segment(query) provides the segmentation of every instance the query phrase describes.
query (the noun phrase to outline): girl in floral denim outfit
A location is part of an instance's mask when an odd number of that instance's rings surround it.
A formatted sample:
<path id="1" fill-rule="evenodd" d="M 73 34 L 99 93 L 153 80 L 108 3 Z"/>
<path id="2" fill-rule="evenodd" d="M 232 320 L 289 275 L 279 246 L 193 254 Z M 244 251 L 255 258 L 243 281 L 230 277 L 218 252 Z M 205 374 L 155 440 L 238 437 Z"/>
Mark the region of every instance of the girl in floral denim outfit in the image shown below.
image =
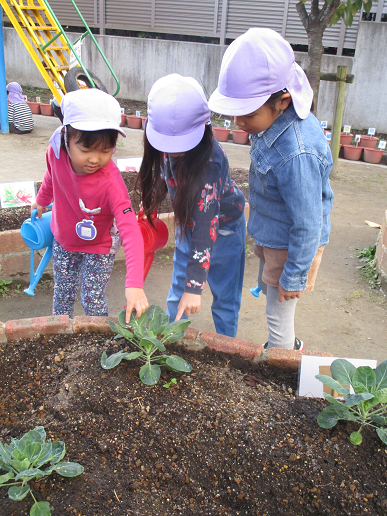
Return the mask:
<path id="1" fill-rule="evenodd" d="M 213 295 L 212 311 L 215 328 L 218 333 L 235 337 L 237 330 L 244 271 L 246 224 L 244 214 L 245 198 L 231 178 L 227 159 L 221 146 L 213 139 L 208 105 L 202 89 L 195 79 L 173 74 L 158 80 L 153 86 L 148 97 L 148 117 L 145 129 L 144 146 L 144 156 L 139 174 L 142 192 L 142 202 L 149 221 L 152 222 L 151 215 L 159 206 L 168 191 L 177 223 L 175 238 L 172 285 L 167 300 L 168 312 L 171 322 L 198 312 L 201 307 L 201 295 L 207 279 Z"/>
<path id="2" fill-rule="evenodd" d="M 302 350 L 305 344 L 295 337 L 294 317 L 297 300 L 304 291 L 312 290 L 324 247 L 328 242 L 330 230 L 330 215 L 334 197 L 330 186 L 329 175 L 332 165 L 332 159 L 328 143 L 318 121 L 310 111 L 313 98 L 313 92 L 303 71 L 295 62 L 293 52 L 289 44 L 273 30 L 253 28 L 235 40 L 229 47 L 223 57 L 217 89 L 210 98 L 209 106 L 215 112 L 234 116 L 235 123 L 242 129 L 252 134 L 251 161 L 249 180 L 250 214 L 248 224 L 248 233 L 256 242 L 255 250 L 260 260 L 258 282 L 267 299 L 266 312 L 269 334 L 268 342 L 263 346 L 267 349 L 273 347 Z"/>
<path id="3" fill-rule="evenodd" d="M 81 294 L 81 304 L 88 316 L 108 316 L 108 307 L 105 293 L 113 267 L 116 253 L 122 240 L 126 258 L 127 272 L 125 284 L 125 296 L 127 304 L 126 319 L 128 323 L 133 308 L 138 318 L 149 305 L 143 289 L 144 265 L 144 248 L 143 239 L 126 188 L 119 171 L 111 158 L 114 151 L 119 133 L 126 135 L 120 127 L 121 113 L 119 104 L 113 97 L 97 89 L 85 89 L 67 93 L 62 101 L 63 124 L 52 135 L 46 155 L 47 169 L 36 200 L 31 209 L 37 208 L 39 219 L 47 205 L 53 201 L 51 227 L 54 237 L 53 250 L 54 291 L 53 314 L 73 316 L 75 300 L 80 286 Z"/>

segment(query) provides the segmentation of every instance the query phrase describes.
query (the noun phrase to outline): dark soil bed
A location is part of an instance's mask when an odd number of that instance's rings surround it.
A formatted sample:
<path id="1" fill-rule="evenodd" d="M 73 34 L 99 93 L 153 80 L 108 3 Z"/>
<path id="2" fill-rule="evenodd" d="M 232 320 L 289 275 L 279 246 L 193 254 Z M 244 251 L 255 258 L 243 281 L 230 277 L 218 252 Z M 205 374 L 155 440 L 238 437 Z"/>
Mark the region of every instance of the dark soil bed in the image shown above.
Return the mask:
<path id="1" fill-rule="evenodd" d="M 30 206 L 23 206 L 25 207 L 6 208 L 0 209 L 0 232 L 10 230 L 19 229 L 24 221 L 25 220 L 30 217 Z M 122 176 L 129 193 L 133 207 L 136 213 L 138 212 L 140 201 L 140 195 L 138 190 L 136 187 L 137 173 L 122 173 Z M 232 169 L 231 176 L 235 181 L 238 186 L 244 193 L 247 202 L 248 200 L 248 171 L 244 169 Z M 159 212 L 162 213 L 167 213 L 172 210 L 169 198 L 167 198 L 163 203 Z M 37 182 L 37 191 L 40 187 L 42 182 Z"/>
<path id="2" fill-rule="evenodd" d="M 38 425 L 44 425 L 49 439 L 65 441 L 67 452 L 65 459 L 81 463 L 85 469 L 84 475 L 71 479 L 53 475 L 31 484 L 37 500 L 49 500 L 54 515 L 72 514 L 86 516 L 130 515 L 167 516 L 174 514 L 213 516 L 255 515 L 268 516 L 324 514 L 347 515 L 385 515 L 387 511 L 386 449 L 373 432 L 365 431 L 362 446 L 354 447 L 347 441 L 353 426 L 340 424 L 330 431 L 321 431 L 316 422 L 317 415 L 324 405 L 324 401 L 294 397 L 298 375 L 214 354 L 177 350 L 193 367 L 192 375 L 176 375 L 177 385 L 167 389 L 162 384 L 173 376 L 165 371 L 157 387 L 145 387 L 138 379 L 138 363 L 124 363 L 107 372 L 99 366 L 103 349 L 109 354 L 125 344 L 105 336 L 68 336 L 63 335 L 21 340 L 0 350 L 0 440 L 8 442 Z M 8 499 L 7 488 L 0 490 L 1 516 L 18 516 L 28 514 L 32 499 L 15 502 Z"/>

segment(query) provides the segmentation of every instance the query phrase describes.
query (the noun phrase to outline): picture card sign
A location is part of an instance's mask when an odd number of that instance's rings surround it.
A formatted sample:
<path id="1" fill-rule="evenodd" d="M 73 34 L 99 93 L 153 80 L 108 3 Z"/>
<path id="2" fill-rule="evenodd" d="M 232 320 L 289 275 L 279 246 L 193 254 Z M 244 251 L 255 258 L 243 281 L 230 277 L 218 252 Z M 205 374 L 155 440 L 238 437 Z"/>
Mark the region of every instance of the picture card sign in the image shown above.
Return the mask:
<path id="1" fill-rule="evenodd" d="M 136 117 L 140 117 L 141 115 L 140 116 L 140 111 L 137 110 L 136 113 Z"/>
<path id="2" fill-rule="evenodd" d="M 350 133 L 351 129 L 351 126 L 349 125 L 344 125 L 343 132 L 346 133 Z"/>
<path id="3" fill-rule="evenodd" d="M 361 135 L 355 135 L 355 143 L 359 143 L 361 139 Z"/>
<path id="4" fill-rule="evenodd" d="M 230 120 L 225 120 L 224 123 L 224 127 L 229 128 L 231 123 Z"/>
<path id="5" fill-rule="evenodd" d="M 117 159 L 117 165 L 118 169 L 122 172 L 138 172 L 140 168 L 142 160 L 142 157 L 132 157 L 128 158 L 123 158 Z"/>
<path id="6" fill-rule="evenodd" d="M 301 363 L 299 371 L 298 394 L 299 396 L 324 398 L 324 392 L 338 398 L 338 394 L 314 377 L 319 374 L 331 376 L 330 369 L 331 363 L 339 357 L 320 357 L 304 355 L 301 358 Z M 368 366 L 374 369 L 377 365 L 377 360 L 369 359 L 355 359 L 345 358 L 356 367 L 363 366 Z M 349 392 L 353 393 L 352 387 Z"/>
<path id="7" fill-rule="evenodd" d="M 386 149 L 386 144 L 387 142 L 382 140 L 380 140 L 378 146 L 379 149 Z"/>
<path id="8" fill-rule="evenodd" d="M 42 102 L 41 101 L 40 97 L 36 97 L 36 102 L 38 103 Z"/>
<path id="9" fill-rule="evenodd" d="M 374 128 L 369 128 L 368 131 L 368 135 L 373 135 L 371 136 L 375 135 L 376 131 L 376 129 Z"/>
<path id="10" fill-rule="evenodd" d="M 330 132 L 326 132 L 328 133 L 325 133 L 326 139 L 329 141 L 331 141 L 332 135 Z"/>
<path id="11" fill-rule="evenodd" d="M 23 95 L 23 99 L 25 100 L 26 103 L 28 100 L 27 95 Z"/>
<path id="12" fill-rule="evenodd" d="M 327 128 L 327 121 L 321 121 L 320 123 L 322 128 L 325 129 Z"/>
<path id="13" fill-rule="evenodd" d="M 34 200 L 36 196 L 36 186 L 35 182 L 31 181 L 26 181 L 22 182 L 12 182 L 0 183 L 0 208 L 18 207 L 27 205 L 31 205 Z"/>
<path id="14" fill-rule="evenodd" d="M 121 108 L 121 114 L 125 114 L 125 108 Z"/>

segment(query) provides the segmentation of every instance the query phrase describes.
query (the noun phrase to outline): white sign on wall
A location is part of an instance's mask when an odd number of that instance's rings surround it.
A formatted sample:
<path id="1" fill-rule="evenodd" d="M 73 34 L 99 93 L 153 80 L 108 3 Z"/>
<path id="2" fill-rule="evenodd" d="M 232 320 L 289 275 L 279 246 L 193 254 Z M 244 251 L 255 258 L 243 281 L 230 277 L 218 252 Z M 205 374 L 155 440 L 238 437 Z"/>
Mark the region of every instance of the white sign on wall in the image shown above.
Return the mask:
<path id="1" fill-rule="evenodd" d="M 73 45 L 74 50 L 78 56 L 80 61 L 81 59 L 81 47 L 83 43 L 83 40 L 79 40 L 78 42 Z M 70 69 L 78 65 L 78 61 L 76 57 L 72 51 L 70 54 L 69 69 L 70 67 Z"/>

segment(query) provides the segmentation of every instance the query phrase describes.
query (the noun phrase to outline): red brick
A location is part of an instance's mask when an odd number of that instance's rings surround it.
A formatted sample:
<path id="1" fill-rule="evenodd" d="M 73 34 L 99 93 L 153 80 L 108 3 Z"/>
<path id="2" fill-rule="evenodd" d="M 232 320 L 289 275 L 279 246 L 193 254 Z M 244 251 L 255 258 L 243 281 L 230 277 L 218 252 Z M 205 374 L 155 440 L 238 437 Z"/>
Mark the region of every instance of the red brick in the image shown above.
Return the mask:
<path id="1" fill-rule="evenodd" d="M 30 273 L 30 255 L 29 251 L 24 253 L 17 253 L 9 255 L 0 255 L 0 277 L 8 277 L 11 275 L 26 273 Z"/>
<path id="2" fill-rule="evenodd" d="M 73 329 L 73 333 L 98 333 L 109 334 L 113 333 L 108 324 L 109 321 L 118 322 L 117 318 L 108 317 L 86 316 L 76 316 L 74 318 L 72 327 Z"/>
<path id="3" fill-rule="evenodd" d="M 32 318 L 7 321 L 5 324 L 5 332 L 8 342 L 10 342 L 22 338 L 27 338 L 32 337 L 38 334 L 43 335 L 48 335 L 68 332 L 69 326 L 69 317 L 66 315 L 60 315 L 56 316 L 52 316 Z"/>
<path id="4" fill-rule="evenodd" d="M 298 370 L 301 360 L 302 355 L 315 356 L 321 356 L 332 357 L 333 355 L 329 353 L 325 352 L 311 351 L 302 351 L 302 352 L 289 349 L 274 348 L 270 348 L 267 352 L 269 356 L 268 364 L 283 369 L 287 369 Z"/>
<path id="5" fill-rule="evenodd" d="M 206 343 L 209 348 L 215 351 L 231 354 L 238 354 L 243 357 L 248 358 L 256 357 L 261 355 L 263 350 L 262 345 L 251 342 L 222 335 L 206 331 L 201 334 L 200 339 Z"/>
<path id="6" fill-rule="evenodd" d="M 190 326 L 185 330 L 184 338 L 187 340 L 192 341 L 196 341 L 197 338 L 200 332 L 200 331 Z"/>
<path id="7" fill-rule="evenodd" d="M 29 250 L 28 246 L 25 243 L 20 234 L 20 229 L 16 230 L 12 230 L 0 232 L 0 244 L 1 254 L 7 254 L 16 252 L 21 251 Z"/>

